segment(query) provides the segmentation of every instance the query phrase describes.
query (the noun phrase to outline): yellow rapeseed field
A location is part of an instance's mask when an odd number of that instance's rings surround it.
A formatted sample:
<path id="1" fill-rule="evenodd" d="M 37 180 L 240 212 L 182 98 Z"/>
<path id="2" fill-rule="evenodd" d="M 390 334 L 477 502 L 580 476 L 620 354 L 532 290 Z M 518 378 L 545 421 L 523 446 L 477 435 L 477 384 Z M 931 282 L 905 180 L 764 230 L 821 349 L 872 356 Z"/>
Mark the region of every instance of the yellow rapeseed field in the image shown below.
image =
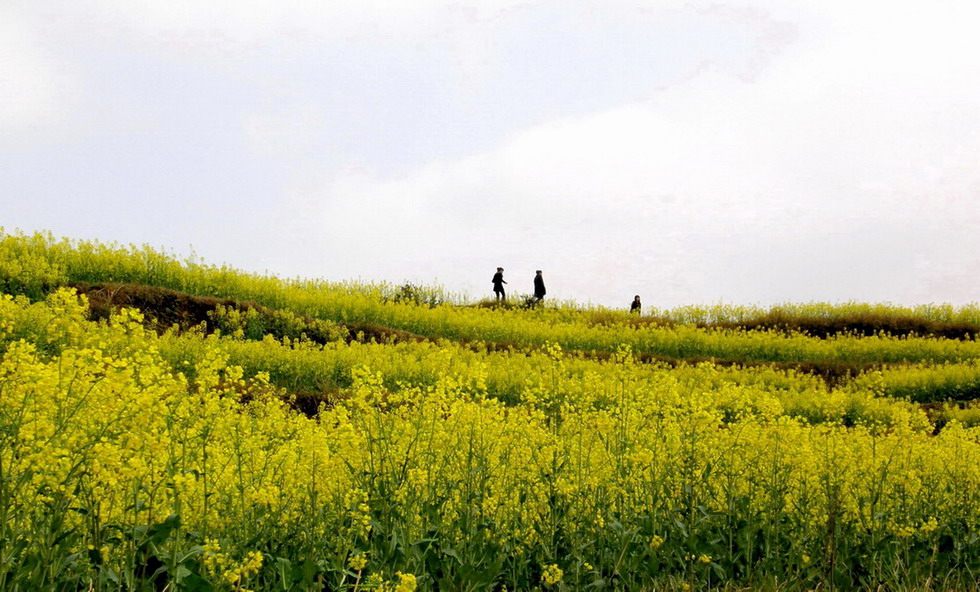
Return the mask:
<path id="1" fill-rule="evenodd" d="M 954 389 L 968 400 L 980 343 L 926 336 L 818 337 L 773 331 L 714 330 L 690 325 L 635 327 L 627 318 L 594 324 L 583 310 L 520 311 L 386 301 L 382 291 L 286 282 L 182 263 L 154 251 L 0 235 L 0 474 L 0 590 L 420 590 L 889 589 L 975 589 L 980 566 L 980 431 L 949 413 L 939 425 L 919 403 L 943 403 L 928 394 Z M 192 330 L 153 331 L 140 310 L 122 307 L 105 320 L 90 319 L 87 299 L 66 286 L 74 281 L 156 281 L 169 287 L 253 300 L 297 314 L 341 323 L 363 317 L 430 338 L 396 343 L 327 342 Z M 875 367 L 835 382 L 768 362 L 844 360 L 862 356 Z M 756 362 L 720 365 L 710 358 L 743 347 Z"/>

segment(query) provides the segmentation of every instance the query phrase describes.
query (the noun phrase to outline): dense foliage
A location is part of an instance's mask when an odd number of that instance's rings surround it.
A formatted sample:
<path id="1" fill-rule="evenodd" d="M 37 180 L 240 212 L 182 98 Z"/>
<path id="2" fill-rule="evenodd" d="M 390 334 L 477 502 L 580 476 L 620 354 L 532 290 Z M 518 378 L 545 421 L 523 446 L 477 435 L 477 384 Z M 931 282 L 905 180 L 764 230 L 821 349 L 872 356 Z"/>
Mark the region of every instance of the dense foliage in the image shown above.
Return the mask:
<path id="1" fill-rule="evenodd" d="M 421 287 L 362 286 L 276 279 L 178 260 L 151 249 L 0 233 L 0 500 L 0 590 L 517 590 L 765 588 L 974 589 L 980 561 L 980 430 L 973 426 L 980 371 L 976 308 L 800 305 L 771 310 L 686 308 L 637 319 L 624 312 L 564 306 L 526 310 L 476 306 Z M 208 309 L 201 322 L 161 326 L 158 310 L 114 306 L 96 315 L 81 285 L 135 284 L 180 292 Z M 807 331 L 819 314 L 825 327 L 878 317 L 879 332 Z M 391 332 L 366 335 L 359 327 L 382 327 Z M 920 334 L 886 327 L 925 327 Z"/>

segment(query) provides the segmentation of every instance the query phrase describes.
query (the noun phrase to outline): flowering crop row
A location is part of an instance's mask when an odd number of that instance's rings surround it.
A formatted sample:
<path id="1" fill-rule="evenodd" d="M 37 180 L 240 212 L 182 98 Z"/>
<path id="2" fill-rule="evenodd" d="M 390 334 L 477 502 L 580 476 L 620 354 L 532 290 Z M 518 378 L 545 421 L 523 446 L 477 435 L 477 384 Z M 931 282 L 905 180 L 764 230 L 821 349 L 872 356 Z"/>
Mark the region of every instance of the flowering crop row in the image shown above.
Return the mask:
<path id="1" fill-rule="evenodd" d="M 940 582 L 949 587 L 969 587 L 980 563 L 980 430 L 951 422 L 935 437 L 921 412 L 906 402 L 881 397 L 856 383 L 834 391 L 810 376 L 764 369 L 639 365 L 626 348 L 605 362 L 566 355 L 555 342 L 539 353 L 489 352 L 445 342 L 389 345 L 333 343 L 321 346 L 171 332 L 160 336 L 144 328 L 139 311 L 124 309 L 105 322 L 86 321 L 85 300 L 64 289 L 35 304 L 22 297 L 0 299 L 0 589 L 353 590 L 643 589 L 663 585 L 698 588 L 727 582 L 754 585 L 786 578 L 804 587 L 897 587 Z M 287 400 L 310 383 L 331 394 L 327 404 L 313 417 L 292 410 Z"/>
<path id="2" fill-rule="evenodd" d="M 198 295 L 224 297 L 250 301 L 296 314 L 336 322 L 359 321 L 407 331 L 431 338 L 543 347 L 546 343 L 558 343 L 566 350 L 612 353 L 625 344 L 637 353 L 679 359 L 711 358 L 739 362 L 832 363 L 868 364 L 923 363 L 958 363 L 980 358 L 980 341 L 881 335 L 859 338 L 845 335 L 821 339 L 797 333 L 708 329 L 687 325 L 664 326 L 630 324 L 627 314 L 612 315 L 624 321 L 607 324 L 586 322 L 580 311 L 564 308 L 545 308 L 535 311 L 491 309 L 463 306 L 419 306 L 412 302 L 394 302 L 387 298 L 382 287 L 279 279 L 275 277 L 246 274 L 227 267 L 215 267 L 177 259 L 147 247 L 107 245 L 98 242 L 57 240 L 47 234 L 13 235 L 0 232 L 0 285 L 9 293 L 26 293 L 37 300 L 54 288 L 76 282 L 131 282 L 171 288 Z M 965 307 L 958 312 L 936 307 L 944 318 L 973 319 L 973 308 Z"/>
<path id="3" fill-rule="evenodd" d="M 685 306 L 664 310 L 653 310 L 654 316 L 682 324 L 716 324 L 720 323 L 749 324 L 759 321 L 771 323 L 782 322 L 787 325 L 802 321 L 837 321 L 844 319 L 878 320 L 884 324 L 910 323 L 910 321 L 980 326 L 980 306 L 976 304 L 958 307 L 947 304 L 933 304 L 910 306 L 849 302 L 842 304 L 816 303 L 786 303 L 768 308 L 742 305 Z"/>

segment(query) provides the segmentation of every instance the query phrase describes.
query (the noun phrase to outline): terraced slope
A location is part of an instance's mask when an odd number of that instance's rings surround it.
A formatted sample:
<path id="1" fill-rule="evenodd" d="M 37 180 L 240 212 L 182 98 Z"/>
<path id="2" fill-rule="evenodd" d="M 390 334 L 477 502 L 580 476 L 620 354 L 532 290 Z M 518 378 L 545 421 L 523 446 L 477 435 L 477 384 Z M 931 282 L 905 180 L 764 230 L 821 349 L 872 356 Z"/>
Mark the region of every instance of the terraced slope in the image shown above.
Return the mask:
<path id="1" fill-rule="evenodd" d="M 733 307 L 685 308 L 640 318 L 620 311 L 563 306 L 523 309 L 453 300 L 434 288 L 286 280 L 182 261 L 151 249 L 0 233 L 0 589 L 334 590 L 671 589 L 933 589 L 975 589 L 980 562 L 980 428 L 975 427 L 980 376 L 977 309 L 936 306 L 913 309 L 876 305 L 786 305 L 768 310 Z"/>

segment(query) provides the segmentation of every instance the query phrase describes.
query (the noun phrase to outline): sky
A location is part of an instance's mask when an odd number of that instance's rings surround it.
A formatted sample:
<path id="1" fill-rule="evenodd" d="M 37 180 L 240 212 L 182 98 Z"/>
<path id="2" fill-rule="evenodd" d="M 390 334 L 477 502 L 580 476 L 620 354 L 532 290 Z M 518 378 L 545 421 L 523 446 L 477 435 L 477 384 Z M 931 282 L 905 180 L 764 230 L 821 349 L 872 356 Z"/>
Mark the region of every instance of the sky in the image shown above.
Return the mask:
<path id="1" fill-rule="evenodd" d="M 550 298 L 624 308 L 638 293 L 646 306 L 804 302 L 975 303 L 980 299 L 980 5 L 973 0 L 758 0 L 701 2 L 681 0 L 442 1 L 62 0 L 0 0 L 0 228 L 150 246 L 178 255 L 284 277 L 436 284 L 474 299 L 491 296 L 490 277 L 502 265 L 511 293 L 530 293 L 535 269 L 543 270 Z"/>

